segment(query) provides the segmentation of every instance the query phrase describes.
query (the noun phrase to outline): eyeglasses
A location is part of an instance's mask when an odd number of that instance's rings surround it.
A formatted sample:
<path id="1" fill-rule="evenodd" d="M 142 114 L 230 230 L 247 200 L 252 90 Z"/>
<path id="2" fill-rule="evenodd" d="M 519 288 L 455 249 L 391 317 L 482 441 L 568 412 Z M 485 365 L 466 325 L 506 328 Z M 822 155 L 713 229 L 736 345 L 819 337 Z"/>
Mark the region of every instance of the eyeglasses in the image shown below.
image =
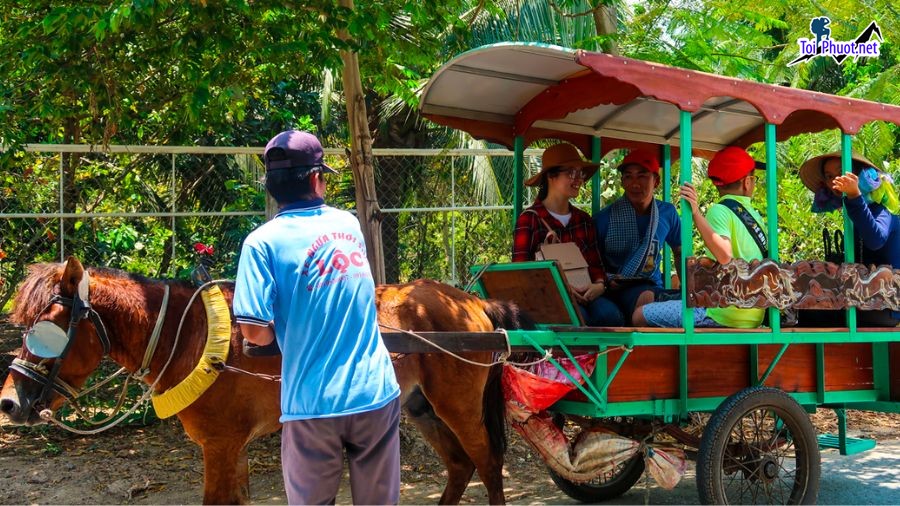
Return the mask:
<path id="1" fill-rule="evenodd" d="M 584 170 L 578 169 L 569 169 L 567 170 L 562 170 L 557 173 L 560 174 L 564 174 L 571 180 L 576 180 L 580 179 L 582 180 L 586 179 L 586 174 Z"/>

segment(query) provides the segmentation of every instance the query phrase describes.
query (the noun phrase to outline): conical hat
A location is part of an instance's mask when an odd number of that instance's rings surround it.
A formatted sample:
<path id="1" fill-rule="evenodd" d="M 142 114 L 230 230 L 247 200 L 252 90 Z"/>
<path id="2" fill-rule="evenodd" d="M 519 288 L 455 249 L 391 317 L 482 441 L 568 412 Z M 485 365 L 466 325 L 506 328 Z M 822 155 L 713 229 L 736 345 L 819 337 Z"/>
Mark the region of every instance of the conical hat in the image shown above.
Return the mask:
<path id="1" fill-rule="evenodd" d="M 802 164 L 799 170 L 800 179 L 806 187 L 815 192 L 826 185 L 823 173 L 824 162 L 831 158 L 841 159 L 841 152 L 837 151 L 811 158 Z M 852 157 L 854 169 L 864 166 L 867 167 L 876 167 L 873 163 L 861 155 L 854 153 Z"/>

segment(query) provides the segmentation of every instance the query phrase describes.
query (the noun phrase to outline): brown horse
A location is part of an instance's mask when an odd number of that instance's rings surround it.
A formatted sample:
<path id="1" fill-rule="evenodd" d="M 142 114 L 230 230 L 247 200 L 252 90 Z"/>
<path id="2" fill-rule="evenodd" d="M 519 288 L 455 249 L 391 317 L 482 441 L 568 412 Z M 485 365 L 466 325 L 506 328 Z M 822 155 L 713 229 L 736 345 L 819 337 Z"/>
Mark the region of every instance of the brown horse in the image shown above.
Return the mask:
<path id="1" fill-rule="evenodd" d="M 396 357 L 395 368 L 402 391 L 402 402 L 411 419 L 440 455 L 448 469 L 448 482 L 439 502 L 458 503 L 475 469 L 485 485 L 490 503 L 504 503 L 501 473 L 505 446 L 504 413 L 497 366 L 491 369 L 466 364 L 441 352 Z M 187 283 L 149 279 L 110 269 L 89 269 L 89 303 L 97 318 L 78 320 L 69 350 L 63 359 L 48 360 L 47 368 L 60 361 L 57 378 L 78 389 L 104 357 L 104 344 L 98 326 L 105 326 L 110 357 L 132 373 L 139 368 L 167 286 L 171 289 L 160 340 L 145 380 L 149 385 L 158 379 L 156 391 L 161 392 L 180 382 L 194 367 L 204 348 L 207 329 L 205 311 L 198 298 L 188 309 L 173 361 L 160 379 L 156 377 L 172 351 L 176 330 L 195 288 Z M 279 385 L 272 381 L 227 370 L 192 404 L 177 414 L 190 438 L 202 447 L 204 459 L 204 503 L 242 503 L 249 499 L 248 444 L 257 437 L 279 430 Z M 380 323 L 413 331 L 489 331 L 498 327 L 517 328 L 518 310 L 511 304 L 481 300 L 449 286 L 430 281 L 418 281 L 404 285 L 377 287 Z M 39 321 L 51 321 L 62 329 L 68 328 L 74 300 L 85 271 L 78 260 L 70 257 L 66 264 L 40 264 L 32 266 L 15 299 L 12 323 L 29 326 Z M 46 396 L 41 382 L 11 369 L 0 397 L 0 410 L 15 424 L 41 424 L 40 410 L 58 408 L 65 400 L 51 389 Z M 237 324 L 233 324 L 228 365 L 258 374 L 280 374 L 280 357 L 248 357 L 240 354 L 242 339 Z M 23 347 L 17 358 L 33 364 L 41 360 Z M 473 353 L 466 356 L 478 362 L 490 362 L 490 353 Z M 231 286 L 221 287 L 230 306 L 233 290 Z"/>

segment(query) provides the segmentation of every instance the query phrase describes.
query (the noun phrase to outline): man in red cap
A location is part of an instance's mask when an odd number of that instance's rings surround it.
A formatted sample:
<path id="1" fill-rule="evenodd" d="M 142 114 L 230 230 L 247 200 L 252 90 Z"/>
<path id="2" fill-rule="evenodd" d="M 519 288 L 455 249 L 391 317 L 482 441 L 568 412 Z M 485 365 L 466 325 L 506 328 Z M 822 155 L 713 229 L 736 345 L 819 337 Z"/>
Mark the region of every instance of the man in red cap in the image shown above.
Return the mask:
<path id="1" fill-rule="evenodd" d="M 630 321 L 635 308 L 659 299 L 665 293 L 660 268 L 662 243 L 669 243 L 677 257 L 681 255 L 680 221 L 675 206 L 670 203 L 655 199 L 654 194 L 660 183 L 658 158 L 653 152 L 642 149 L 630 151 L 618 166 L 624 195 L 597 213 L 594 219 L 604 264 L 610 280 L 610 287 L 607 296 L 617 304 L 625 317 L 626 321 Z"/>
<path id="2" fill-rule="evenodd" d="M 756 184 L 755 169 L 764 169 L 764 165 L 754 161 L 744 149 L 732 146 L 718 152 L 708 165 L 708 176 L 718 190 L 721 197 L 718 203 L 712 205 L 705 217 L 700 213 L 696 191 L 689 182 L 681 186 L 681 195 L 690 205 L 695 225 L 711 255 L 720 263 L 724 264 L 737 257 L 746 261 L 768 257 L 764 220 L 752 206 L 751 197 Z M 743 309 L 731 306 L 724 308 L 694 308 L 694 327 L 718 327 L 755 328 L 761 324 L 764 316 L 764 309 L 759 308 Z M 682 327 L 681 301 L 653 302 L 637 309 L 634 314 L 634 323 L 639 326 Z"/>

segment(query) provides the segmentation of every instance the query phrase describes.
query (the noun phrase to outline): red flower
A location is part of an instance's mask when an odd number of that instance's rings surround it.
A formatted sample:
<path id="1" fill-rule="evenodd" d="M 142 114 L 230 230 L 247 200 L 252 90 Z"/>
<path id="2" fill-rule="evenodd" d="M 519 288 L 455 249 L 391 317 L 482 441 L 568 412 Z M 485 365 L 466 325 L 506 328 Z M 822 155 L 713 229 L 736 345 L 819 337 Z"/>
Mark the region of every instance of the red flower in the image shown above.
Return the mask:
<path id="1" fill-rule="evenodd" d="M 6 254 L 4 250 L 0 249 L 0 260 L 1 260 L 5 259 L 7 255 Z"/>
<path id="2" fill-rule="evenodd" d="M 215 251 L 213 245 L 204 245 L 203 243 L 197 242 L 194 246 L 195 251 L 200 255 L 213 255 Z"/>

